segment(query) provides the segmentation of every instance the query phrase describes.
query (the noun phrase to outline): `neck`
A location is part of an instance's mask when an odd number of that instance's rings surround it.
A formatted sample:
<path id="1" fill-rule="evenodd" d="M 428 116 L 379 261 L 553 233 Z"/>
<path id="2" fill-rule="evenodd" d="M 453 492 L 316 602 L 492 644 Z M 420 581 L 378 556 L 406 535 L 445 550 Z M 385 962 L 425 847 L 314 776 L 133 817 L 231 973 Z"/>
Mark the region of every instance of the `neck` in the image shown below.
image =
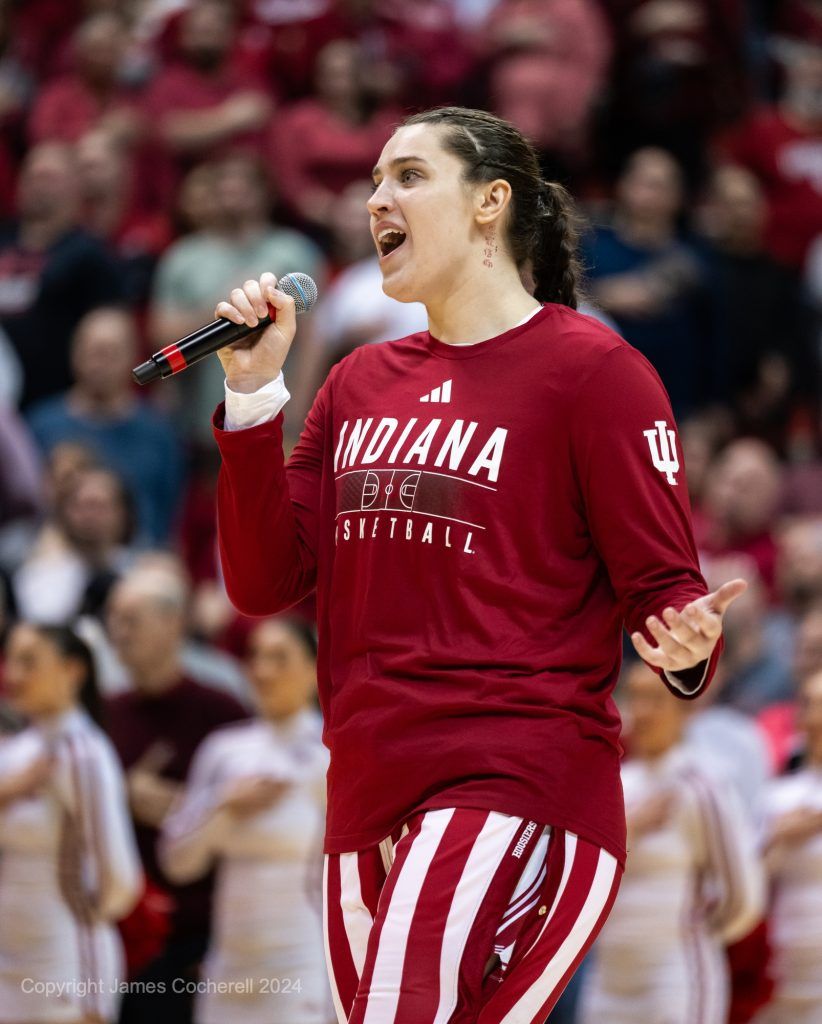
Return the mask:
<path id="1" fill-rule="evenodd" d="M 674 234 L 671 224 L 667 221 L 656 219 L 645 219 L 618 212 L 614 222 L 618 234 L 629 243 L 652 248 L 663 245 L 671 240 Z"/>
<path id="2" fill-rule="evenodd" d="M 749 235 L 744 235 L 730 236 L 720 242 L 719 247 L 731 256 L 738 256 L 742 257 L 758 255 L 762 250 L 762 245 L 759 236 L 753 234 Z"/>
<path id="3" fill-rule="evenodd" d="M 53 725 L 60 721 L 74 706 L 71 702 L 63 706 L 49 710 L 40 714 L 31 716 L 31 721 L 36 724 L 42 727 L 48 727 Z"/>
<path id="4" fill-rule="evenodd" d="M 104 570 L 108 568 L 110 563 L 110 557 L 114 550 L 112 545 L 106 540 L 101 541 L 96 539 L 89 541 L 69 537 L 69 541 L 75 552 L 86 564 L 90 568 L 94 570 Z"/>
<path id="5" fill-rule="evenodd" d="M 676 739 L 662 746 L 653 745 L 646 749 L 639 748 L 635 752 L 635 756 L 641 760 L 653 763 L 657 762 L 665 758 L 681 741 L 681 737 L 677 737 Z"/>
<path id="6" fill-rule="evenodd" d="M 178 652 L 174 651 L 161 661 L 150 666 L 142 666 L 131 670 L 132 679 L 135 687 L 141 693 L 153 696 L 162 694 L 172 688 L 181 679 L 181 673 Z"/>
<path id="7" fill-rule="evenodd" d="M 267 721 L 275 725 L 282 726 L 293 720 L 303 712 L 303 706 L 292 710 L 276 713 L 272 712 L 265 715 Z"/>
<path id="8" fill-rule="evenodd" d="M 119 193 L 109 192 L 90 197 L 84 205 L 84 216 L 87 226 L 97 235 L 107 239 L 113 233 L 120 223 L 125 205 L 125 197 Z"/>
<path id="9" fill-rule="evenodd" d="M 478 268 L 457 285 L 426 305 L 429 319 L 429 331 L 437 339 L 448 344 L 457 344 L 487 340 L 509 330 L 540 305 L 524 288 L 517 268 L 508 261 L 492 268 L 484 267 L 477 256 Z"/>
<path id="10" fill-rule="evenodd" d="M 228 219 L 218 228 L 218 233 L 224 238 L 236 243 L 243 243 L 261 233 L 261 224 L 265 218 L 259 219 L 255 217 L 254 219 L 243 220 L 237 219 Z"/>
<path id="11" fill-rule="evenodd" d="M 331 112 L 342 120 L 355 124 L 360 121 L 360 111 L 358 102 L 353 98 L 333 96 L 328 96 L 323 99 L 324 104 Z"/>
<path id="12" fill-rule="evenodd" d="M 113 391 L 107 394 L 96 394 L 84 390 L 76 384 L 69 392 L 69 406 L 75 412 L 83 416 L 100 417 L 106 417 L 121 416 L 130 410 L 134 401 L 133 397 L 128 390 Z"/>
<path id="13" fill-rule="evenodd" d="M 103 101 L 115 92 L 116 83 L 112 79 L 104 78 L 97 78 L 90 76 L 82 79 L 84 85 L 91 93 Z"/>
<path id="14" fill-rule="evenodd" d="M 20 239 L 24 248 L 31 250 L 45 250 L 55 242 L 69 229 L 71 222 L 61 215 L 57 215 L 49 218 L 41 218 L 22 221 L 20 225 Z"/>

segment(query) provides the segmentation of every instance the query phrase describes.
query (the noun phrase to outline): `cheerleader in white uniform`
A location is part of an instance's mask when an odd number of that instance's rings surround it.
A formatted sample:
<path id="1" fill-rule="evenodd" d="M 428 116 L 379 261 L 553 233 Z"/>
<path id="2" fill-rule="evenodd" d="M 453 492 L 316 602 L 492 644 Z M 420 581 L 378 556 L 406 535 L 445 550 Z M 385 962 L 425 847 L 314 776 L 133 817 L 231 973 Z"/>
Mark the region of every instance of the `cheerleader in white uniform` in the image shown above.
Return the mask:
<path id="1" fill-rule="evenodd" d="M 5 1024 L 96 1024 L 115 1020 L 125 976 L 121 944 L 114 922 L 129 912 L 141 892 L 142 878 L 119 762 L 107 738 L 82 706 L 82 700 L 96 693 L 90 651 L 68 628 L 19 624 L 10 634 L 4 673 L 5 690 L 11 702 L 31 723 L 24 731 L 0 741 L 0 1023 Z"/>
<path id="2" fill-rule="evenodd" d="M 261 714 L 260 719 L 220 729 L 203 742 L 195 758 L 182 800 L 165 823 L 159 852 L 167 876 L 180 883 L 189 882 L 217 865 L 212 938 L 202 971 L 195 1009 L 196 1024 L 329 1024 L 333 1017 L 324 960 L 321 915 L 321 847 L 327 753 L 321 742 L 322 720 L 310 703 L 316 686 L 316 646 L 308 628 L 283 619 L 261 622 L 251 635 L 248 669 Z"/>
<path id="3" fill-rule="evenodd" d="M 632 758 L 624 764 L 622 773 L 628 824 L 628 859 L 620 893 L 594 949 L 594 960 L 583 995 L 582 1024 L 726 1024 L 729 996 L 728 976 L 723 946 L 747 934 L 760 918 L 764 901 L 764 885 L 753 829 L 731 783 L 722 784 L 701 755 L 681 744 L 685 717 L 684 706 L 659 685 L 658 678 L 641 663 L 628 670 L 625 689 Z"/>
<path id="4" fill-rule="evenodd" d="M 772 905 L 769 931 L 773 955 L 774 996 L 772 1002 L 757 1019 L 757 1024 L 820 1024 L 822 1020 L 822 672 L 808 677 L 800 689 L 798 722 L 806 738 L 807 761 L 800 771 L 772 782 L 766 793 L 765 814 L 765 861 L 772 886 Z"/>

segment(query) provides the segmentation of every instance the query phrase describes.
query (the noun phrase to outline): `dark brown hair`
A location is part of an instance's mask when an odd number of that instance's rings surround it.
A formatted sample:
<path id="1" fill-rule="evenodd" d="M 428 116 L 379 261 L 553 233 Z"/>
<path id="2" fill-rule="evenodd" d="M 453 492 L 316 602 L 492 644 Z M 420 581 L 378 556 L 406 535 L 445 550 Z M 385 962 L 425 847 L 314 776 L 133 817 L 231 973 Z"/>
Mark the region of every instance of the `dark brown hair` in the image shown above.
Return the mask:
<path id="1" fill-rule="evenodd" d="M 574 203 L 566 189 L 560 184 L 543 180 L 536 152 L 530 143 L 515 126 L 488 112 L 460 107 L 442 107 L 415 114 L 404 121 L 402 126 L 428 124 L 445 126 L 444 147 L 463 162 L 465 169 L 464 180 L 470 184 L 492 181 L 501 177 L 511 184 L 512 193 L 507 230 L 507 240 L 512 257 L 521 272 L 530 271 L 535 283 L 534 296 L 538 301 L 560 303 L 576 309 L 578 300 L 577 289 L 580 272 L 577 251 L 579 228 Z"/>
<path id="2" fill-rule="evenodd" d="M 62 658 L 79 663 L 82 669 L 82 678 L 78 695 L 79 701 L 96 724 L 102 726 L 104 719 L 104 708 L 98 685 L 96 663 L 90 647 L 69 625 L 50 625 L 38 623 L 28 623 L 34 630 L 56 648 Z"/>

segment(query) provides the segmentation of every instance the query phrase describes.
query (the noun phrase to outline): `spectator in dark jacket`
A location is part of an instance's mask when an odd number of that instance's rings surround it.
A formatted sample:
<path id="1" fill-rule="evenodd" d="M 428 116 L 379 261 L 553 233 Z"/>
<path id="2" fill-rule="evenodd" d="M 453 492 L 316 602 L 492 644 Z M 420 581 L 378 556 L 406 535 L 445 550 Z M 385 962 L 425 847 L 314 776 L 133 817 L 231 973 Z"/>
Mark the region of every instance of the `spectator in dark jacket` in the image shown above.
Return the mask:
<path id="1" fill-rule="evenodd" d="M 120 300 L 123 286 L 114 261 L 101 243 L 79 226 L 79 195 L 76 163 L 72 149 L 64 143 L 43 143 L 29 150 L 20 175 L 17 220 L 0 229 L 0 320 L 22 364 L 24 379 L 22 405 L 67 389 L 71 382 L 69 351 L 72 332 L 83 315 L 96 306 Z"/>
<path id="2" fill-rule="evenodd" d="M 705 371 L 707 363 L 705 320 L 706 307 L 701 267 L 694 250 L 679 237 L 676 224 L 685 198 L 681 169 L 671 155 L 660 149 L 646 148 L 634 153 L 617 184 L 615 210 L 610 224 L 596 228 L 588 240 L 585 261 L 589 269 L 593 301 L 615 320 L 623 336 L 646 356 L 655 367 L 669 393 L 677 417 L 703 405 L 712 394 L 711 381 Z"/>

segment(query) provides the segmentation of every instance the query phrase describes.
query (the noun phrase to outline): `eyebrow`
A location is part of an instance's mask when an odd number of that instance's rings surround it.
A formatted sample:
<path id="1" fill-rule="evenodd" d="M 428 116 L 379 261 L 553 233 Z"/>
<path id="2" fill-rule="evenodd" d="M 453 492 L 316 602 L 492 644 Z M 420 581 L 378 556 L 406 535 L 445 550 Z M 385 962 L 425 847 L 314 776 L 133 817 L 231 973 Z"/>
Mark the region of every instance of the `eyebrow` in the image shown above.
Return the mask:
<path id="1" fill-rule="evenodd" d="M 418 156 L 410 155 L 394 158 L 389 164 L 389 168 L 395 168 L 400 165 L 410 162 L 416 162 L 428 165 L 428 162 L 423 158 Z M 377 165 L 372 169 L 372 178 L 373 178 L 382 173 L 382 169 Z"/>

